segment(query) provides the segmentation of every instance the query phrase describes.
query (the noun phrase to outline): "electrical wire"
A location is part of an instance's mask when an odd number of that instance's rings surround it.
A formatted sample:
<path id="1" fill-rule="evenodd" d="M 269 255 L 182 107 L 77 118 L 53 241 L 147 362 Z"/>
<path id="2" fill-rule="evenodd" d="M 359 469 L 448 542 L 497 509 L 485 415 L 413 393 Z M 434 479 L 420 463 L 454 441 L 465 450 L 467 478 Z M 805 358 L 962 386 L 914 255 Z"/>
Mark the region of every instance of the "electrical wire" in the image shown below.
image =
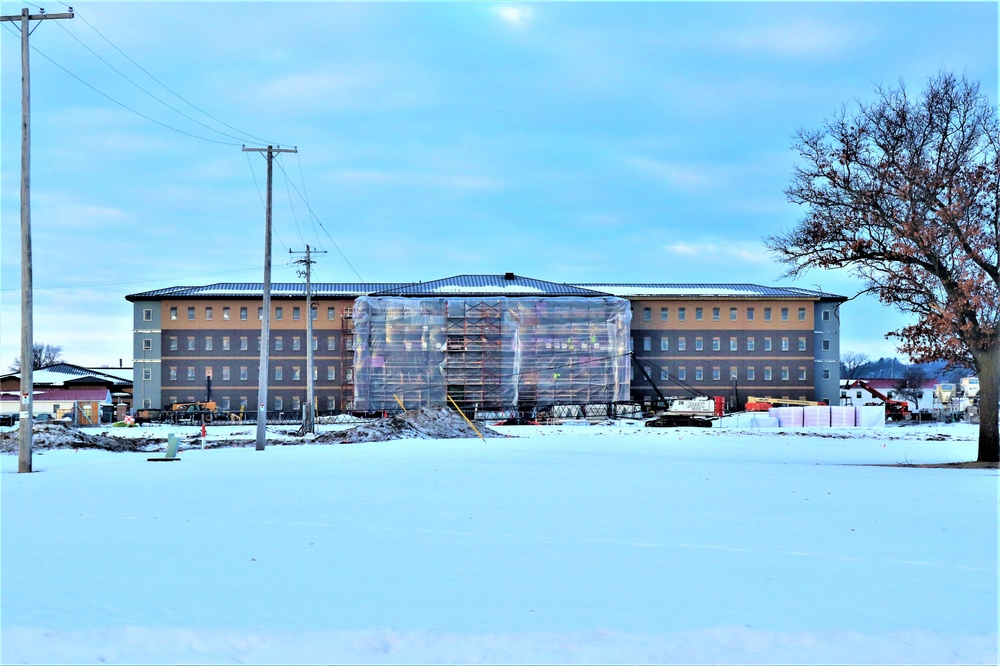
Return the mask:
<path id="1" fill-rule="evenodd" d="M 303 245 L 307 245 L 300 228 L 298 222 L 294 204 L 291 195 L 291 190 L 289 186 L 289 180 L 284 169 L 280 164 L 282 160 L 282 154 L 279 152 L 278 157 L 279 166 L 284 178 L 285 187 L 294 224 L 299 237 Z"/>
<path id="2" fill-rule="evenodd" d="M 249 167 L 262 204 L 262 208 L 266 208 L 266 203 L 262 192 L 260 186 L 257 181 L 255 172 L 254 172 L 250 158 L 250 151 L 245 151 L 244 154 L 246 155 Z M 284 243 L 279 234 L 272 225 L 272 232 L 279 242 L 287 251 L 291 249 Z"/>
<path id="3" fill-rule="evenodd" d="M 262 267 L 231 271 L 208 273 L 195 273 L 164 277 L 154 277 L 125 280 L 117 279 L 113 280 L 44 285 L 33 284 L 33 290 L 65 289 L 124 284 L 135 284 L 149 282 L 175 281 L 189 277 L 199 277 L 233 275 L 261 271 Z M 0 291 L 18 291 L 21 287 L 1 287 Z"/>
<path id="4" fill-rule="evenodd" d="M 138 69 L 159 85 L 179 99 L 207 117 L 220 124 L 244 136 L 264 143 L 273 145 L 279 143 L 265 140 L 236 128 L 213 116 L 188 100 L 169 87 L 140 65 L 102 33 L 82 15 L 76 10 L 74 10 L 74 15 L 82 20 L 89 27 Z M 69 7 L 65 2 L 61 2 L 64 6 Z M 230 136 L 220 132 L 218 133 Z"/>
<path id="5" fill-rule="evenodd" d="M 295 154 L 297 163 L 299 170 L 300 181 L 302 186 L 302 197 L 306 204 L 307 208 L 309 207 L 308 198 L 301 161 L 298 151 Z M 312 226 L 313 234 L 317 241 L 318 250 L 326 250 L 323 247 L 316 229 L 316 223 L 312 216 L 309 217 Z"/>

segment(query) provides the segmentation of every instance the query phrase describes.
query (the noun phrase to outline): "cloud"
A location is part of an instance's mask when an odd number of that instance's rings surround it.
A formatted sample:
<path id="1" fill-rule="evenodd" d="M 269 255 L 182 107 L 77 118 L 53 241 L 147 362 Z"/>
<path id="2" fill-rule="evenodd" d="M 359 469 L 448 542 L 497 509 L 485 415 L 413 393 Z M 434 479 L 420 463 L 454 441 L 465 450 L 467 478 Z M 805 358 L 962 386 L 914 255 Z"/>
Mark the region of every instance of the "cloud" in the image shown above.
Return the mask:
<path id="1" fill-rule="evenodd" d="M 668 254 L 686 257 L 711 257 L 715 259 L 735 259 L 745 263 L 750 263 L 763 265 L 770 264 L 772 260 L 763 248 L 757 245 L 720 244 L 708 242 L 692 243 L 681 241 L 663 247 Z"/>
<path id="2" fill-rule="evenodd" d="M 530 7 L 511 5 L 502 5 L 495 8 L 494 11 L 500 18 L 509 23 L 516 25 L 522 25 L 532 16 L 533 11 Z"/>

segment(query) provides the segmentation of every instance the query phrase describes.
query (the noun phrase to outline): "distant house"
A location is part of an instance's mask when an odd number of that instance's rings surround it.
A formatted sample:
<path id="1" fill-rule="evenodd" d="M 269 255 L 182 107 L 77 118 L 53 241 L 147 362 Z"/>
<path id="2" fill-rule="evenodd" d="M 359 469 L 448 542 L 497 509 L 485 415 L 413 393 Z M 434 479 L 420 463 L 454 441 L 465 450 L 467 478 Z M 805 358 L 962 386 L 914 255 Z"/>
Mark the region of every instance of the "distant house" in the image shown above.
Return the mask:
<path id="1" fill-rule="evenodd" d="M 32 376 L 34 394 L 33 401 L 34 414 L 48 413 L 58 417 L 59 413 L 72 408 L 73 403 L 90 404 L 99 419 L 99 405 L 113 406 L 113 410 L 119 419 L 131 408 L 133 391 L 132 368 L 89 368 L 68 363 L 59 363 L 35 370 Z M 16 407 L 19 402 L 21 376 L 19 372 L 0 375 L 0 391 L 3 412 L 18 411 Z M 80 422 L 85 423 L 85 419 L 81 417 Z"/>
<path id="2" fill-rule="evenodd" d="M 932 408 L 933 404 L 935 386 L 941 381 L 934 378 L 926 379 L 921 386 L 922 394 L 916 405 L 910 400 L 903 397 L 897 388 L 901 380 L 880 378 L 867 379 L 861 378 L 868 386 L 892 399 L 908 401 L 910 411 L 928 410 Z M 841 405 L 863 405 L 870 402 L 875 403 L 881 402 L 869 392 L 860 387 L 847 388 L 854 380 L 841 380 Z"/>
<path id="3" fill-rule="evenodd" d="M 106 388 L 90 388 L 88 389 L 51 389 L 34 393 L 32 404 L 34 415 L 50 414 L 53 419 L 61 419 L 68 416 L 77 425 L 96 425 L 114 420 L 111 391 Z M 18 412 L 20 407 L 20 396 L 5 392 L 0 397 L 0 414 L 13 414 Z"/>

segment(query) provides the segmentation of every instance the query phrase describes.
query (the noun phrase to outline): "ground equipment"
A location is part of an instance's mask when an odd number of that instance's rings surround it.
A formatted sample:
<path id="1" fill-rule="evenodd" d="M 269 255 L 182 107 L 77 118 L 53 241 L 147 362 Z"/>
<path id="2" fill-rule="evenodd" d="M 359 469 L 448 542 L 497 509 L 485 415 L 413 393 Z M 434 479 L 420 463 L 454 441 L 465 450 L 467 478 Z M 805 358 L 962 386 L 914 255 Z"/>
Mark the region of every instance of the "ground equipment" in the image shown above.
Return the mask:
<path id="1" fill-rule="evenodd" d="M 654 404 L 654 418 L 645 422 L 645 427 L 711 427 L 713 421 L 724 415 L 725 409 L 725 398 L 719 396 L 711 397 L 702 393 L 695 388 L 675 380 L 675 383 L 680 384 L 687 390 L 697 395 L 693 398 L 680 398 L 664 396 L 642 364 L 631 354 L 634 361 L 657 395 L 658 402 Z"/>
<path id="2" fill-rule="evenodd" d="M 793 399 L 766 397 L 759 397 L 749 396 L 744 411 L 753 412 L 764 412 L 775 406 L 825 406 L 827 402 L 821 401 L 795 400 Z"/>
<path id="3" fill-rule="evenodd" d="M 909 410 L 909 406 L 907 401 L 896 400 L 891 398 L 877 389 L 870 386 L 868 382 L 858 379 L 847 385 L 844 389 L 860 388 L 866 391 L 875 398 L 883 402 L 880 403 L 865 403 L 871 405 L 884 404 L 886 412 L 886 419 L 893 421 L 910 420 L 914 417 Z"/>

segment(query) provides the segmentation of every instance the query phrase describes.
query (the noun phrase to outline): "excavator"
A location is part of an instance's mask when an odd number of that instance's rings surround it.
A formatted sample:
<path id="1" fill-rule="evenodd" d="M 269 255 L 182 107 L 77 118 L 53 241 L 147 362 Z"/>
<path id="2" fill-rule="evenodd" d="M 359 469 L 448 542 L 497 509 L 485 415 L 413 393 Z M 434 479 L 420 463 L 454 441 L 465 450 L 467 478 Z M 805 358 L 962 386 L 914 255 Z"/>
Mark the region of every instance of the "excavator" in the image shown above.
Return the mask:
<path id="1" fill-rule="evenodd" d="M 711 427 L 713 421 L 724 415 L 725 399 L 720 396 L 710 397 L 697 389 L 678 380 L 672 380 L 687 390 L 697 395 L 693 398 L 668 398 L 664 396 L 642 364 L 631 351 L 630 354 L 643 375 L 653 388 L 658 400 L 653 406 L 655 413 L 654 418 L 645 422 L 645 427 Z M 658 405 L 663 408 L 657 410 Z"/>
<path id="2" fill-rule="evenodd" d="M 884 404 L 886 412 L 886 419 L 893 421 L 911 420 L 914 416 L 909 410 L 908 402 L 890 398 L 885 394 L 869 385 L 866 381 L 859 379 L 853 381 L 845 387 L 845 391 L 854 388 L 860 388 L 866 391 L 875 398 Z M 874 406 L 880 403 L 867 403 Z"/>

